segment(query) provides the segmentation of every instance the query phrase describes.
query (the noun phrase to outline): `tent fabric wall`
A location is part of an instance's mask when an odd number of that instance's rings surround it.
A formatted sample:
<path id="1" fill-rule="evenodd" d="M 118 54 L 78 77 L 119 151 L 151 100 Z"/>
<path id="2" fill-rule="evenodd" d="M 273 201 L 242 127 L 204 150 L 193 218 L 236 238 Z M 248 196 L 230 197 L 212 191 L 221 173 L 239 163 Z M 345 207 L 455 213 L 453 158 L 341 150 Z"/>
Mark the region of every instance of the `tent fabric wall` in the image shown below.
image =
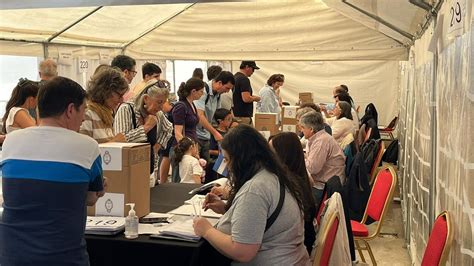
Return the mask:
<path id="1" fill-rule="evenodd" d="M 429 222 L 434 220 L 435 216 L 443 210 L 448 210 L 452 214 L 454 239 L 448 265 L 474 265 L 474 197 L 472 193 L 474 172 L 474 139 L 471 134 L 474 130 L 474 102 L 468 97 L 473 88 L 471 81 L 474 69 L 472 44 L 474 35 L 472 27 L 464 35 L 457 37 L 450 44 L 445 35 L 441 35 L 442 40 L 438 41 L 438 56 L 434 58 L 428 51 L 430 46 L 429 42 L 433 35 L 433 29 L 428 30 L 421 39 L 415 42 L 415 46 L 411 49 L 409 61 L 401 63 L 400 119 L 399 123 L 400 153 L 399 169 L 401 181 L 402 205 L 407 241 L 412 259 L 415 265 L 420 264 L 429 235 Z M 433 103 L 436 107 L 436 113 L 432 113 L 430 108 Z M 439 16 L 437 24 L 442 25 L 443 16 Z M 430 164 L 435 155 L 436 167 Z M 432 116 L 435 116 L 436 124 L 431 124 Z M 434 207 L 434 213 L 430 215 L 430 208 Z M 432 146 L 434 137 L 436 137 L 436 145 Z M 432 103 L 434 92 L 436 101 Z M 430 186 L 435 181 L 436 187 Z M 433 169 L 437 174 L 433 177 Z"/>
<path id="2" fill-rule="evenodd" d="M 255 61 L 261 69 L 254 72 L 250 80 L 255 93 L 257 94 L 272 74 L 281 73 L 285 75 L 285 83 L 281 91 L 281 95 L 284 101 L 294 104 L 298 101 L 298 92 L 312 92 L 315 103 L 333 103 L 334 101 L 332 92 L 334 87 L 341 84 L 346 84 L 349 88 L 349 92 L 356 104 L 361 106 L 361 111 L 360 116 L 363 115 L 365 107 L 368 103 L 373 102 L 378 109 L 379 113 L 379 123 L 387 125 L 390 121 L 397 113 L 399 102 L 399 98 L 397 97 L 399 78 L 398 62 L 390 61 L 328 61 L 322 62 L 268 61 Z M 240 61 L 234 61 L 232 68 L 235 72 L 239 70 Z"/>
<path id="3" fill-rule="evenodd" d="M 420 264 L 430 232 L 429 201 L 430 203 L 430 183 L 434 181 L 432 177 L 432 167 L 431 163 L 432 155 L 432 146 L 431 139 L 435 136 L 432 136 L 431 114 L 431 94 L 433 91 L 433 80 L 434 76 L 433 69 L 434 65 L 433 56 L 428 50 L 429 43 L 432 36 L 432 28 L 423 35 L 423 37 L 415 42 L 414 51 L 414 80 L 411 104 L 413 104 L 411 115 L 412 131 L 407 134 L 411 134 L 411 142 L 407 145 L 412 145 L 411 156 L 411 165 L 410 170 L 405 177 L 409 180 L 408 196 L 409 202 L 409 206 L 410 245 L 412 253 L 412 260 Z"/>
<path id="4" fill-rule="evenodd" d="M 437 117 L 438 121 L 437 138 L 437 154 L 438 162 L 437 166 L 436 193 L 437 212 L 448 209 L 453 215 L 454 241 L 450 256 L 450 265 L 474 265 L 474 180 L 474 139 L 473 135 L 474 129 L 474 101 L 468 97 L 468 92 L 474 90 L 472 82 L 474 67 L 474 26 L 469 32 L 458 38 L 439 54 L 437 79 L 438 91 L 436 103 L 438 107 Z"/>

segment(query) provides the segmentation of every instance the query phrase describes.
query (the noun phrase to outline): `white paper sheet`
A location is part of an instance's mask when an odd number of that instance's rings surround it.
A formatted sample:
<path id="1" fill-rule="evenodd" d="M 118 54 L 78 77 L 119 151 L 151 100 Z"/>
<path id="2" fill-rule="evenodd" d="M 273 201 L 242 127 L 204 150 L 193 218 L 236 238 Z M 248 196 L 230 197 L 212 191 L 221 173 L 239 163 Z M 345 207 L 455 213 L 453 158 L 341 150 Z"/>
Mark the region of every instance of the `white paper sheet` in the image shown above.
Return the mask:
<path id="1" fill-rule="evenodd" d="M 174 214 L 181 215 L 190 216 L 195 214 L 194 208 L 192 204 L 185 204 L 169 212 L 170 214 Z M 205 217 L 214 218 L 219 218 L 223 215 L 219 214 L 218 214 L 213 211 L 209 209 L 206 211 L 205 212 L 202 208 L 201 211 L 201 216 Z M 197 214 L 199 215 L 199 210 L 195 210 L 198 212 Z"/>

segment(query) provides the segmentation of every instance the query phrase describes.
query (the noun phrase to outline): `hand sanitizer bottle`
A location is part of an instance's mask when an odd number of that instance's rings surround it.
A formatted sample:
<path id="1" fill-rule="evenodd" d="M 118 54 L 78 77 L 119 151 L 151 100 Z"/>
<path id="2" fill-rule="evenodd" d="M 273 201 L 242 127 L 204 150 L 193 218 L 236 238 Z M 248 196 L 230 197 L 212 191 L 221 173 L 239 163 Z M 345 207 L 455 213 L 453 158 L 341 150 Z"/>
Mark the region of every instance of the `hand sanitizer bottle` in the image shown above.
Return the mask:
<path id="1" fill-rule="evenodd" d="M 129 203 L 125 205 L 130 206 L 130 210 L 127 217 L 126 216 L 125 227 L 125 237 L 129 239 L 133 239 L 138 237 L 138 228 L 139 220 L 134 209 L 135 204 L 133 203 Z"/>

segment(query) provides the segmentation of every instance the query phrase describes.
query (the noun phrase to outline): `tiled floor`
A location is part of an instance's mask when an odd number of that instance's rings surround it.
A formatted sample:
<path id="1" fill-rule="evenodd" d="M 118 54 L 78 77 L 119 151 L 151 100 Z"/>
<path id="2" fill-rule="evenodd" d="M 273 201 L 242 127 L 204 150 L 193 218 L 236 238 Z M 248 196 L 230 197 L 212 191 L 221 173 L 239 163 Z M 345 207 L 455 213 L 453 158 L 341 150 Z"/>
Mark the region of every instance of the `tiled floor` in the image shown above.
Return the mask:
<path id="1" fill-rule="evenodd" d="M 396 202 L 393 202 L 387 216 L 385 218 L 381 231 L 382 235 L 369 242 L 371 246 L 378 265 L 386 265 L 397 266 L 412 265 L 409 255 L 407 248 L 406 250 L 405 241 L 403 235 L 403 224 L 400 204 Z M 364 255 L 367 263 L 371 266 L 369 254 L 365 250 Z M 360 257 L 356 258 L 361 261 Z M 357 257 L 359 253 L 356 251 Z"/>

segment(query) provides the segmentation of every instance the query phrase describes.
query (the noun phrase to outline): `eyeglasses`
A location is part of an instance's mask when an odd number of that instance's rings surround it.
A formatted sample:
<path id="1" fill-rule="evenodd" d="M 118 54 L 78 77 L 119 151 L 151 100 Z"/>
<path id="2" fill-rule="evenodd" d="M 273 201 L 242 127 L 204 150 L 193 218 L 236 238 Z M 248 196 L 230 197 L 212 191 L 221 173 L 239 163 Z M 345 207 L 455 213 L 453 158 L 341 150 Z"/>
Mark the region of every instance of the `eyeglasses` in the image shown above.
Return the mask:
<path id="1" fill-rule="evenodd" d="M 134 70 L 128 70 L 128 72 L 130 72 L 134 75 L 136 75 L 138 72 Z"/>

